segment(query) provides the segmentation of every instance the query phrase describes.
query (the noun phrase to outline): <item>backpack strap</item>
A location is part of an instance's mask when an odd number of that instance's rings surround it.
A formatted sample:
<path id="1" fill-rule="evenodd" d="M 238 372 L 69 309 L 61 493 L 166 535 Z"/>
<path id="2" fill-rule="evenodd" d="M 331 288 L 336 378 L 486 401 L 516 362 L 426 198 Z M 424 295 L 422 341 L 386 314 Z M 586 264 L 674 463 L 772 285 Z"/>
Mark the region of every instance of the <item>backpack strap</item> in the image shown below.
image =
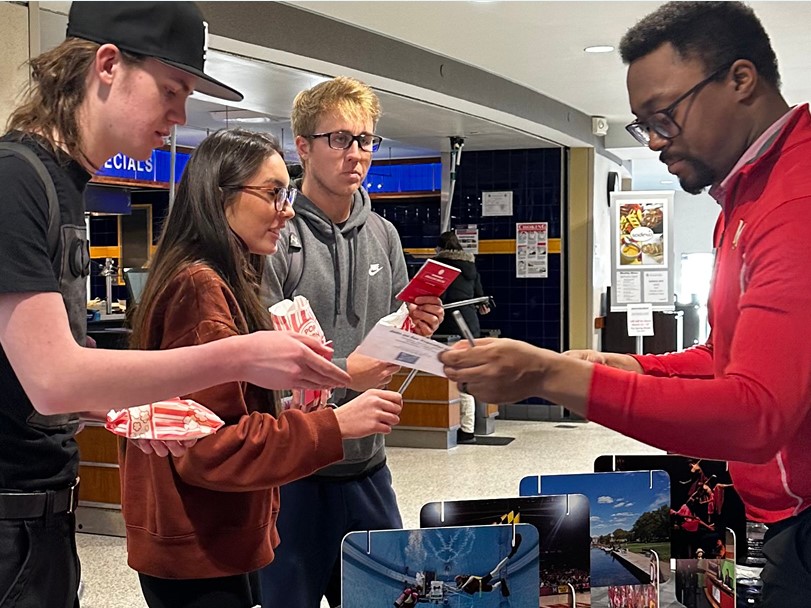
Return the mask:
<path id="1" fill-rule="evenodd" d="M 39 177 L 45 189 L 48 203 L 48 220 L 47 243 L 48 251 L 51 261 L 54 262 L 56 257 L 59 239 L 60 220 L 59 205 L 55 185 L 52 177 L 43 163 L 33 150 L 23 144 L 15 142 L 0 142 L 0 157 L 9 156 L 16 156 L 28 162 L 33 168 Z"/>
<path id="2" fill-rule="evenodd" d="M 304 255 L 298 222 L 302 220 L 295 216 L 287 224 L 290 228 L 289 240 L 287 249 L 288 261 L 288 270 L 282 286 L 283 295 L 284 299 L 292 299 L 303 275 L 303 259 Z M 388 232 L 381 216 L 372 210 L 366 223 L 370 227 L 373 236 L 388 252 L 391 246 Z"/>
<path id="3" fill-rule="evenodd" d="M 292 299 L 295 291 L 299 285 L 303 272 L 303 255 L 300 231 L 298 225 L 299 218 L 294 216 L 287 224 L 290 228 L 288 244 L 286 254 L 288 258 L 288 270 L 282 285 L 283 297 L 286 299 Z"/>

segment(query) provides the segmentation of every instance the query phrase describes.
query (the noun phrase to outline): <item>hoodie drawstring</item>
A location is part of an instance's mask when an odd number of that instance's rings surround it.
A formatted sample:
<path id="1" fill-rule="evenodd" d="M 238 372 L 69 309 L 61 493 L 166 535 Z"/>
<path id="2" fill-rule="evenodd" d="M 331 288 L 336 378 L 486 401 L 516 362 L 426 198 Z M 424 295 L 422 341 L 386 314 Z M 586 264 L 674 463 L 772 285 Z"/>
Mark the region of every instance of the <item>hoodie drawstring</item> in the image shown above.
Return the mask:
<path id="1" fill-rule="evenodd" d="M 335 306 L 333 323 L 335 323 L 341 312 L 341 287 L 342 283 L 340 257 L 337 250 L 339 245 L 336 234 L 336 226 L 333 222 L 331 225 L 332 236 L 332 240 L 330 248 L 335 275 L 334 294 L 334 298 Z"/>

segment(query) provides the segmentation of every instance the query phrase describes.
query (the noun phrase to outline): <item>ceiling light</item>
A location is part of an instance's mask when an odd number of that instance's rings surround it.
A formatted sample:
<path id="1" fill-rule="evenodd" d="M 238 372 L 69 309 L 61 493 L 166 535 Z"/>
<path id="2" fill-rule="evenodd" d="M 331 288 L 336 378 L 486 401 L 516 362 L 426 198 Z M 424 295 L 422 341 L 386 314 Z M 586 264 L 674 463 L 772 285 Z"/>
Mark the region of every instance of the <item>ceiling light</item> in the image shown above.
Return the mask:
<path id="1" fill-rule="evenodd" d="M 591 46 L 584 48 L 584 51 L 588 53 L 608 53 L 614 51 L 615 46 L 607 45 L 594 45 L 596 46 Z"/>
<path id="2" fill-rule="evenodd" d="M 224 123 L 247 124 L 261 124 L 282 123 L 287 121 L 287 118 L 268 115 L 248 110 L 240 109 L 230 109 L 226 110 L 211 111 L 209 116 L 216 121 Z"/>
<path id="3" fill-rule="evenodd" d="M 673 180 L 661 180 L 660 183 L 664 185 L 673 184 Z"/>

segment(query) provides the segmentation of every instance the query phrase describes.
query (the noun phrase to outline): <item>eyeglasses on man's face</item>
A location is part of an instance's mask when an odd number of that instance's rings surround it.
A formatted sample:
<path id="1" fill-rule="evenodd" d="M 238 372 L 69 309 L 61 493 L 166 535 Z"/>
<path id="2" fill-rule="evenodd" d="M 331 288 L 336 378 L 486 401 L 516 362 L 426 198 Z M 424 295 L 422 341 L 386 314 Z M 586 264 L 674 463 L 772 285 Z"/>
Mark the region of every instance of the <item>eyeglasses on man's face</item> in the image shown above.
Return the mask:
<path id="1" fill-rule="evenodd" d="M 678 136 L 683 128 L 675 121 L 674 114 L 679 104 L 697 93 L 721 74 L 729 69 L 732 64 L 728 64 L 711 73 L 708 77 L 701 81 L 689 90 L 680 96 L 666 108 L 654 112 L 645 120 L 636 120 L 626 126 L 626 130 L 641 144 L 646 147 L 650 146 L 651 132 L 655 133 L 659 138 L 670 140 Z"/>
<path id="2" fill-rule="evenodd" d="M 358 135 L 354 135 L 346 131 L 335 131 L 333 132 L 319 133 L 306 136 L 311 139 L 318 138 L 327 138 L 328 146 L 333 149 L 344 150 L 350 148 L 356 140 L 361 150 L 369 152 L 375 152 L 378 150 L 383 138 L 377 135 L 362 133 Z"/>
<path id="3" fill-rule="evenodd" d="M 222 188 L 234 190 L 254 192 L 258 193 L 272 203 L 277 211 L 281 212 L 287 204 L 293 205 L 298 192 L 295 188 L 289 188 L 274 186 L 227 185 L 223 185 Z"/>

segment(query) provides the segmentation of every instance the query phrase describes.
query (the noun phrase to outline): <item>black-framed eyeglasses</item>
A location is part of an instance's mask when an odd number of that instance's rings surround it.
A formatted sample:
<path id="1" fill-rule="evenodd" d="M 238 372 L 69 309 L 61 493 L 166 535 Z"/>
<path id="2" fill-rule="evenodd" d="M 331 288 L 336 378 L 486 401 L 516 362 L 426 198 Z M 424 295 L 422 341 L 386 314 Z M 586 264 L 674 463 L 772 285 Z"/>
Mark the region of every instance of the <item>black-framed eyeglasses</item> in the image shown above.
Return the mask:
<path id="1" fill-rule="evenodd" d="M 343 150 L 350 148 L 353 142 L 356 141 L 361 149 L 368 152 L 376 152 L 379 148 L 383 138 L 377 135 L 362 133 L 358 135 L 354 135 L 346 131 L 336 131 L 334 132 L 319 133 L 306 136 L 309 138 L 327 138 L 329 147 L 334 149 Z"/>
<path id="2" fill-rule="evenodd" d="M 689 90 L 680 96 L 666 108 L 654 112 L 645 120 L 636 120 L 626 126 L 626 130 L 642 145 L 648 147 L 650 143 L 650 134 L 652 130 L 659 138 L 670 140 L 681 134 L 682 128 L 675 120 L 674 113 L 678 105 L 685 100 L 696 94 L 708 84 L 716 79 L 719 75 L 728 70 L 733 64 L 729 63 L 716 70 Z"/>
<path id="3" fill-rule="evenodd" d="M 281 212 L 287 204 L 293 205 L 298 192 L 295 188 L 289 188 L 274 186 L 227 185 L 221 185 L 222 188 L 233 190 L 248 191 L 261 193 L 270 202 L 275 206 L 276 211 Z"/>

